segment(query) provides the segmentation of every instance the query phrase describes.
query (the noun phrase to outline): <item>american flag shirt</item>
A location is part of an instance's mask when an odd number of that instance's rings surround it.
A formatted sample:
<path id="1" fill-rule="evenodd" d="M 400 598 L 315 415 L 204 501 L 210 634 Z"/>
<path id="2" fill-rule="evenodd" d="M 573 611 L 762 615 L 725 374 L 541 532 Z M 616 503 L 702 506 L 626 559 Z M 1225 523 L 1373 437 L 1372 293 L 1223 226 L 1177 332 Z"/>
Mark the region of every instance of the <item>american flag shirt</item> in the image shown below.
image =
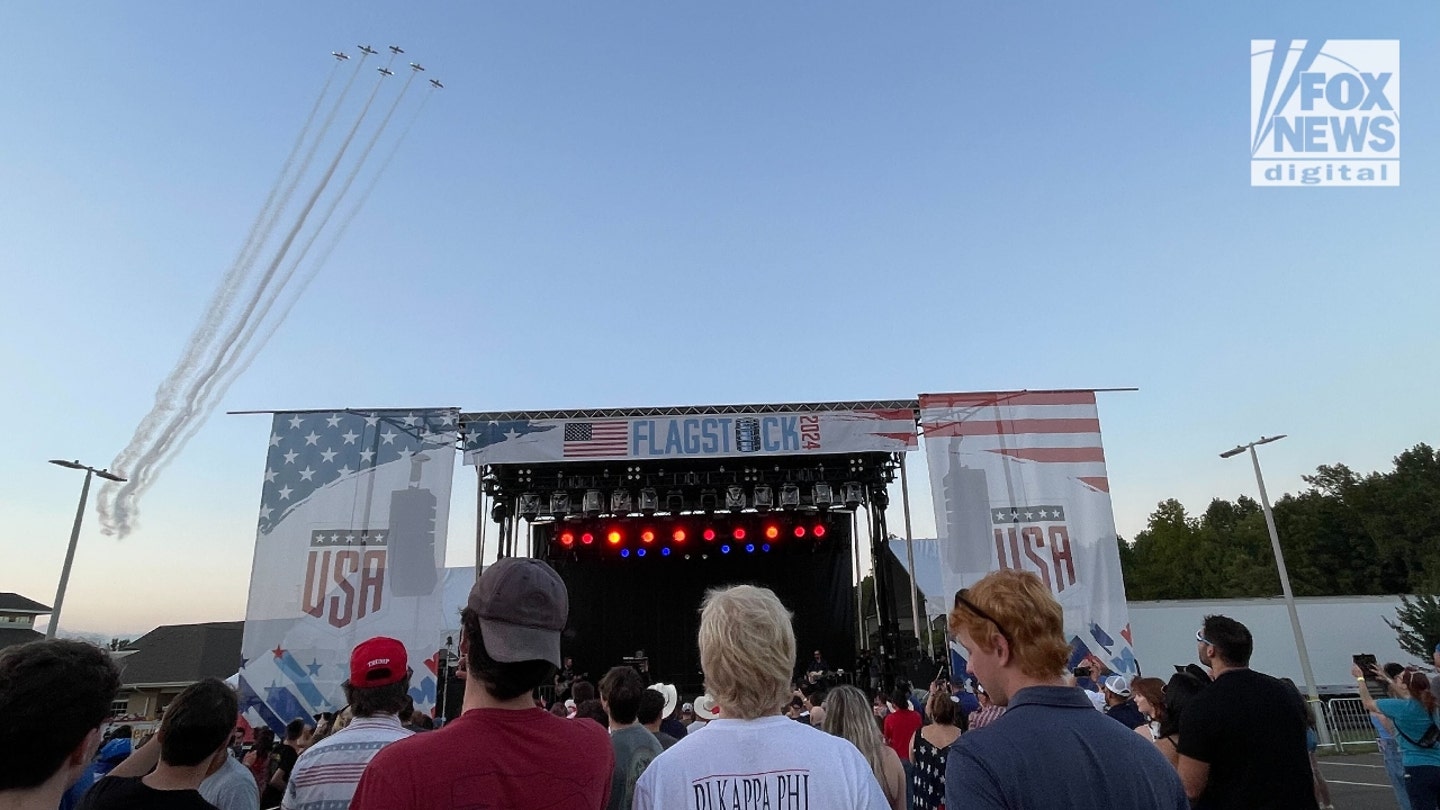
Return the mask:
<path id="1" fill-rule="evenodd" d="M 396 715 L 381 715 L 355 719 L 345 728 L 326 737 L 301 754 L 290 775 L 281 806 L 285 810 L 330 810 L 349 806 L 363 771 L 375 754 L 390 743 L 411 736 L 412 732 L 403 728 Z"/>

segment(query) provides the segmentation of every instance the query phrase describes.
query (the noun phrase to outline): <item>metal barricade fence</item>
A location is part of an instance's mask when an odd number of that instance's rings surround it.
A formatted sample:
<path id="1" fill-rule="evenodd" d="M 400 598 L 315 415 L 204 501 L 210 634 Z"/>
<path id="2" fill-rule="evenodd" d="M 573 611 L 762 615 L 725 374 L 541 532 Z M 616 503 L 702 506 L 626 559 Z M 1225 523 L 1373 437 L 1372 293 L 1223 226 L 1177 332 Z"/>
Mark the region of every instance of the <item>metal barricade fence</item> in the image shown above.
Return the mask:
<path id="1" fill-rule="evenodd" d="M 1325 703 L 1325 710 L 1331 736 L 1337 751 L 1343 753 L 1348 749 L 1374 749 L 1376 745 L 1376 733 L 1369 714 L 1364 707 L 1359 698 L 1332 698 Z"/>

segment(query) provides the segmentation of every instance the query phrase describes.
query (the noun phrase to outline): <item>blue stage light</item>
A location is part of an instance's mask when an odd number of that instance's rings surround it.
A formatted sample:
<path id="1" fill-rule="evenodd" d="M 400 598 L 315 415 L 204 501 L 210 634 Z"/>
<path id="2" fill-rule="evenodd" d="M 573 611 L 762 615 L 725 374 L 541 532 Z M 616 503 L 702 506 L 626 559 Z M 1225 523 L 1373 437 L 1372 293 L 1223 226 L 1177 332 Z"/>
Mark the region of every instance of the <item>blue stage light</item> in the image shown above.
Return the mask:
<path id="1" fill-rule="evenodd" d="M 636 550 L 636 555 L 639 557 L 644 557 L 646 554 L 646 549 L 642 548 Z"/>
<path id="2" fill-rule="evenodd" d="M 756 550 L 754 544 L 748 544 L 744 547 L 747 553 L 752 553 Z"/>
<path id="3" fill-rule="evenodd" d="M 768 552 L 772 549 L 771 548 L 769 544 L 763 544 L 762 547 L 762 552 Z"/>
<path id="4" fill-rule="evenodd" d="M 728 554 L 732 548 L 728 544 L 721 546 L 720 550 L 722 554 Z"/>
<path id="5" fill-rule="evenodd" d="M 669 556 L 671 553 L 671 548 L 665 547 L 661 549 L 661 556 Z"/>
<path id="6" fill-rule="evenodd" d="M 622 549 L 619 555 L 623 558 L 628 558 L 630 555 L 630 549 Z"/>

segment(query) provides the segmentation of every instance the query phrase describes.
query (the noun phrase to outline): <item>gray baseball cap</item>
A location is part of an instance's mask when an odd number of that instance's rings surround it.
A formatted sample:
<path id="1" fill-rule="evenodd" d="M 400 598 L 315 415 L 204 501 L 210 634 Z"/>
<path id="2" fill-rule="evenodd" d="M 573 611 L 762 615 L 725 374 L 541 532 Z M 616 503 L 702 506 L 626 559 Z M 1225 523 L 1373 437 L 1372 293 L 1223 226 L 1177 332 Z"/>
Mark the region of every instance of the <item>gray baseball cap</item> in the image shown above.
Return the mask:
<path id="1" fill-rule="evenodd" d="M 486 652 L 496 661 L 507 663 L 535 660 L 546 660 L 560 666 L 560 639 L 568 618 L 568 594 L 565 584 L 553 568 L 539 560 L 527 558 L 505 558 L 487 567 L 471 589 L 467 605 L 477 615 Z"/>

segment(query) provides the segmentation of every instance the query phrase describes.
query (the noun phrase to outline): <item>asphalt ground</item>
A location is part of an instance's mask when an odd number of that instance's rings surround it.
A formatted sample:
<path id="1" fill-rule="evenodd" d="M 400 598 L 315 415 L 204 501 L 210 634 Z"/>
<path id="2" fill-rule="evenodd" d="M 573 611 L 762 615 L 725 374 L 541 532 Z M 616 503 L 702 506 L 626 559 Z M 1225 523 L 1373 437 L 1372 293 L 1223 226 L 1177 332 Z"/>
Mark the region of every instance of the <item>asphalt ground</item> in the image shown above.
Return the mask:
<path id="1" fill-rule="evenodd" d="M 1398 804 L 1379 753 L 1360 754 L 1340 754 L 1319 757 L 1320 770 L 1329 785 L 1334 806 L 1339 810 L 1398 810 Z"/>

